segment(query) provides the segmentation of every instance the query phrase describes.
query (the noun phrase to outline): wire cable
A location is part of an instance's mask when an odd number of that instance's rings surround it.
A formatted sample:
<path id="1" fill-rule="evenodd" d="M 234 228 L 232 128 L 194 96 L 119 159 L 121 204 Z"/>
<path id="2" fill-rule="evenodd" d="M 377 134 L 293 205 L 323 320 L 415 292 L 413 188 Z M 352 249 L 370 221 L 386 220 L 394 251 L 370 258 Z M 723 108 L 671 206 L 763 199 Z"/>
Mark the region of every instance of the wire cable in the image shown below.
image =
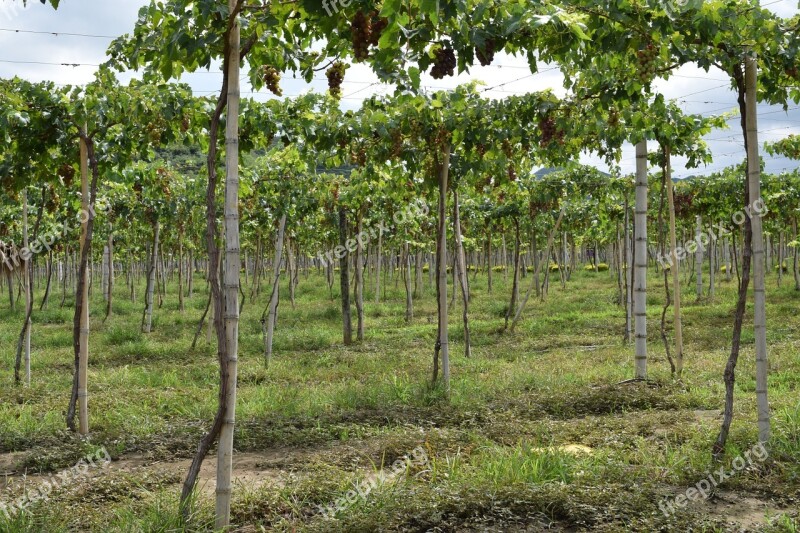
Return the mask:
<path id="1" fill-rule="evenodd" d="M 118 36 L 98 35 L 64 32 L 57 32 L 39 31 L 9 28 L 0 28 L 0 32 L 5 32 L 25 34 L 46 35 L 57 37 L 65 36 L 72 37 L 94 38 L 111 39 L 116 39 Z"/>

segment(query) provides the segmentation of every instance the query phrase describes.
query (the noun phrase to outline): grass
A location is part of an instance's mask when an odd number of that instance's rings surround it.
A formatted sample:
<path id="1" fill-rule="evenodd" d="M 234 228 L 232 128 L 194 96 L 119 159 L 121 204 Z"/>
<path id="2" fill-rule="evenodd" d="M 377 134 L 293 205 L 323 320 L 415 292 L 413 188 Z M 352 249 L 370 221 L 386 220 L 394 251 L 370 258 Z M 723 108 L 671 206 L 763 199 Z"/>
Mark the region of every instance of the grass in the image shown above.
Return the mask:
<path id="1" fill-rule="evenodd" d="M 366 340 L 347 348 L 341 345 L 341 311 L 321 275 L 301 275 L 294 308 L 283 286 L 272 366 L 265 370 L 259 319 L 269 293 L 245 303 L 240 329 L 240 376 L 235 445 L 245 482 L 235 489 L 233 519 L 236 525 L 282 531 L 421 531 L 532 530 L 725 531 L 727 517 L 702 503 L 665 518 L 657 503 L 684 491 L 717 467 L 710 455 L 724 393 L 721 376 L 729 349 L 736 287 L 719 278 L 715 300 L 694 302 L 693 286 L 684 286 L 685 381 L 672 381 L 656 323 L 663 300 L 660 278 L 651 272 L 648 312 L 649 383 L 619 384 L 632 376 L 633 348 L 623 343 L 624 311 L 617 306 L 614 274 L 578 269 L 563 290 L 555 277 L 545 302 L 532 298 L 516 333 L 501 333 L 511 280 L 497 270 L 491 295 L 483 273 L 471 278 L 473 358 L 464 359 L 460 303 L 450 311 L 452 390 L 449 403 L 429 382 L 436 325 L 433 292 L 426 273 L 423 294 L 414 301 L 414 320 L 405 324 L 403 283 L 385 279 L 381 303 L 375 305 L 370 283 L 366 292 Z M 89 380 L 91 437 L 83 440 L 65 431 L 64 418 L 72 378 L 71 309 L 60 309 L 56 293 L 45 311 L 34 313 L 32 387 L 14 387 L 10 371 L 0 375 L 0 471 L 10 471 L 15 482 L 0 492 L 0 504 L 20 495 L 20 474 L 54 474 L 104 445 L 115 460 L 109 471 L 56 492 L 11 520 L 0 514 L 0 531 L 208 531 L 213 529 L 213 495 L 200 493 L 191 523 L 182 525 L 176 512 L 179 487 L 191 456 L 216 409 L 217 366 L 215 350 L 202 336 L 195 351 L 189 348 L 207 296 L 198 291 L 179 313 L 174 279 L 149 335 L 139 332 L 142 301 L 130 303 L 124 283 L 118 283 L 113 317 L 102 322 L 103 303 L 96 287 L 92 300 Z M 798 515 L 792 507 L 800 496 L 800 423 L 797 294 L 788 283 L 777 289 L 773 272 L 768 279 L 768 331 L 774 436 L 769 459 L 736 475 L 721 489 L 765 502 L 763 531 L 797 531 Z M 752 316 L 749 309 L 737 373 L 736 412 L 726 462 L 751 447 L 756 440 Z M 330 521 L 318 511 L 349 494 L 358 483 L 422 445 L 429 459 L 351 503 Z M 22 311 L 0 310 L 0 342 L 15 347 Z M 0 358 L 2 368 L 12 369 L 13 349 L 6 349 Z M 571 453 L 568 445 L 586 446 L 590 453 Z"/>

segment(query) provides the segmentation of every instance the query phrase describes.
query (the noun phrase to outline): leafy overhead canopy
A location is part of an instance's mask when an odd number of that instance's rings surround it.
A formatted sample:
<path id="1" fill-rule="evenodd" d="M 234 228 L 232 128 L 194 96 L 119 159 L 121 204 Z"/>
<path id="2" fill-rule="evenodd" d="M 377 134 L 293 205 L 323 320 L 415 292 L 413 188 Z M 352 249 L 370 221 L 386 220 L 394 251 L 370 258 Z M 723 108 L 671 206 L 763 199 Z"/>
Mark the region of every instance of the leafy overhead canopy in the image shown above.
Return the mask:
<path id="1" fill-rule="evenodd" d="M 365 0 L 349 2 L 306 0 L 299 2 L 271 2 L 266 4 L 259 0 L 241 0 L 238 4 L 242 36 L 242 57 L 247 58 L 251 83 L 257 89 L 267 85 L 275 92 L 280 73 L 288 71 L 300 72 L 306 81 L 311 81 L 315 68 L 327 61 L 326 66 L 349 57 L 357 62 L 367 61 L 382 80 L 397 82 L 415 89 L 419 88 L 420 73 L 429 69 L 437 77 L 453 75 L 456 69 L 464 72 L 477 61 L 489 64 L 497 51 L 525 54 L 533 72 L 537 70 L 537 62 L 562 59 L 588 39 L 582 15 L 567 12 L 560 8 L 540 1 L 498 2 L 491 0 L 439 0 L 386 1 L 379 8 Z M 117 68 L 144 69 L 150 75 L 167 79 L 178 78 L 182 73 L 211 68 L 214 63 L 224 58 L 226 38 L 231 14 L 225 4 L 212 0 L 154 0 L 142 8 L 134 32 L 112 42 L 109 49 L 110 61 Z"/>
<path id="2" fill-rule="evenodd" d="M 666 102 L 662 95 L 658 95 L 650 106 L 649 111 L 653 125 L 652 136 L 663 149 L 650 154 L 651 161 L 660 166 L 665 164 L 664 149 L 668 149 L 670 154 L 686 156 L 687 160 L 685 164 L 686 168 L 696 168 L 703 164 L 711 163 L 713 159 L 708 145 L 702 138 L 714 129 L 724 129 L 728 127 L 725 115 L 714 116 L 692 115 L 686 115 L 674 101 Z"/>
<path id="3" fill-rule="evenodd" d="M 180 140 L 196 141 L 195 128 L 191 128 L 201 102 L 191 96 L 191 92 L 186 85 L 145 83 L 134 80 L 127 86 L 120 86 L 110 69 L 104 68 L 97 73 L 95 80 L 83 87 L 58 87 L 51 82 L 32 83 L 18 78 L 0 80 L 0 135 L 3 141 L 0 151 L 0 186 L 12 192 L 37 179 L 45 182 L 70 181 L 75 173 L 78 160 L 78 138 L 82 137 L 93 144 L 92 159 L 105 173 L 112 170 L 120 172 L 136 158 L 152 159 L 155 146 Z"/>
<path id="4" fill-rule="evenodd" d="M 786 106 L 788 101 L 800 101 L 800 73 L 797 68 L 796 59 L 800 53 L 800 34 L 797 30 L 797 19 L 783 19 L 767 9 L 754 6 L 750 0 L 713 0 L 687 3 L 685 8 L 677 11 L 669 7 L 678 3 L 653 0 L 641 2 L 566 0 L 565 7 L 568 11 L 585 15 L 593 46 L 578 49 L 564 69 L 568 71 L 567 83 L 579 95 L 595 96 L 610 104 L 639 99 L 649 91 L 651 82 L 656 77 L 669 78 L 674 70 L 685 64 L 694 64 L 707 71 L 715 66 L 733 78 L 740 67 L 745 53 L 755 54 L 759 59 L 759 100 Z"/>
<path id="5" fill-rule="evenodd" d="M 4 150 L 0 150 L 0 186 L 6 190 L 19 190 L 30 181 L 37 178 L 46 181 L 55 179 L 59 172 L 64 173 L 60 166 L 66 160 L 77 160 L 76 147 L 70 140 L 68 131 L 72 125 L 69 114 L 69 108 L 65 104 L 66 90 L 57 87 L 51 82 L 34 83 L 16 78 L 0 80 L 0 129 L 2 133 Z"/>
<path id="6" fill-rule="evenodd" d="M 776 142 L 766 144 L 765 149 L 772 155 L 781 155 L 796 160 L 800 160 L 800 135 L 789 135 L 788 137 Z"/>

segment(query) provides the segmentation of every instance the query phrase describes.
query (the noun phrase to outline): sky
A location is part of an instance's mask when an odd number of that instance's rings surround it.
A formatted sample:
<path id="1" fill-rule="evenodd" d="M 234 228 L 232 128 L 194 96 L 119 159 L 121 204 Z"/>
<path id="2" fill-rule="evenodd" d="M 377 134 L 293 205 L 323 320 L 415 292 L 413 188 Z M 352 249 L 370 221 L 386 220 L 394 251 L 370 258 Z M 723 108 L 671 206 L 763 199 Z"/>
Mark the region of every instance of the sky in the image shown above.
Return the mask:
<path id="1" fill-rule="evenodd" d="M 138 12 L 150 0 L 62 0 L 58 11 L 32 0 L 23 9 L 20 0 L 0 0 L 0 78 L 18 76 L 33 81 L 51 80 L 59 84 L 83 84 L 92 80 L 98 65 L 106 59 L 105 52 L 112 38 L 133 30 Z M 551 66 L 541 64 L 539 73 L 531 74 L 524 58 L 498 54 L 492 66 L 471 68 L 470 72 L 437 81 L 423 74 L 422 85 L 430 90 L 447 89 L 472 80 L 483 82 L 484 95 L 493 99 L 550 88 L 562 97 L 565 93 L 562 74 Z M 727 75 L 718 70 L 705 71 L 692 66 L 683 66 L 668 80 L 658 80 L 653 90 L 678 101 L 685 112 L 709 116 L 737 110 L 736 97 Z M 744 157 L 744 147 L 737 117 L 729 121 L 730 129 L 714 131 L 706 137 L 714 157 L 713 163 L 698 169 L 686 169 L 682 158 L 675 158 L 673 162 L 674 178 L 681 178 L 693 175 L 706 175 L 741 162 Z M 778 106 L 759 105 L 758 114 L 760 143 L 779 140 L 791 134 L 800 134 L 800 105 L 790 104 L 788 113 Z M 357 109 L 364 98 L 377 94 L 391 93 L 392 87 L 379 83 L 375 75 L 365 65 L 353 65 L 347 72 L 343 88 L 342 108 Z M 188 83 L 198 95 L 216 94 L 222 84 L 218 65 L 211 72 L 203 71 L 185 75 L 180 81 Z M 311 91 L 322 92 L 328 88 L 324 73 L 319 73 L 310 85 L 290 74 L 285 74 L 281 84 L 285 98 Z M 783 17 L 790 17 L 798 12 L 798 0 L 767 0 L 763 5 Z M 764 155 L 768 173 L 798 168 L 800 162 Z M 620 166 L 622 173 L 632 173 L 636 167 L 633 146 L 625 146 Z M 243 80 L 242 95 L 264 100 L 274 97 L 265 90 L 254 94 L 247 80 Z M 607 166 L 596 156 L 586 155 L 581 161 L 607 171 Z M 120 79 L 125 83 L 131 74 L 121 74 Z"/>

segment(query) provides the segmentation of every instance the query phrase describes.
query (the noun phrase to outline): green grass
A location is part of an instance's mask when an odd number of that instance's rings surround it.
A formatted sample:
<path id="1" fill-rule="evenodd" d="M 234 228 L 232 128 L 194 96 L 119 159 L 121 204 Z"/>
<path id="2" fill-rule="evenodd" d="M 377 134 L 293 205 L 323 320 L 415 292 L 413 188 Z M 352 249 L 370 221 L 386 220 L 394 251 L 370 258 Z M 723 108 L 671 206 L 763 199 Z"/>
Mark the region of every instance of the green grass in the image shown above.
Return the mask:
<path id="1" fill-rule="evenodd" d="M 265 474 L 267 481 L 235 487 L 233 522 L 279 531 L 508 530 L 520 527 L 612 531 L 724 531 L 728 526 L 712 506 L 695 506 L 666 519 L 656 506 L 662 498 L 683 492 L 716 467 L 710 456 L 724 394 L 721 376 L 729 350 L 736 287 L 719 276 L 715 300 L 694 302 L 693 286 L 684 286 L 685 381 L 672 381 L 656 322 L 664 300 L 661 276 L 651 273 L 648 298 L 649 383 L 619 384 L 632 376 L 633 348 L 623 343 L 624 310 L 616 305 L 615 274 L 577 269 L 564 290 L 555 276 L 544 302 L 532 297 L 515 333 L 501 333 L 511 281 L 499 270 L 489 295 L 484 274 L 470 275 L 473 358 L 464 359 L 460 302 L 450 312 L 452 388 L 450 401 L 429 384 L 437 310 L 426 272 L 423 294 L 414 301 L 414 320 L 405 323 L 403 281 L 384 279 L 381 303 L 375 304 L 371 276 L 365 293 L 366 339 L 348 348 L 341 344 L 341 310 L 321 275 L 301 276 L 294 307 L 283 282 L 272 366 L 265 370 L 259 319 L 269 293 L 245 304 L 240 327 L 240 372 L 235 451 L 258 458 L 250 470 Z M 11 371 L 0 374 L 0 452 L 7 470 L 32 474 L 58 472 L 103 445 L 121 464 L 133 457 L 138 461 L 125 472 L 113 468 L 95 481 L 56 493 L 12 521 L 0 517 L 0 531 L 209 531 L 213 522 L 212 496 L 201 493 L 191 524 L 181 525 L 175 509 L 185 461 L 190 458 L 216 410 L 217 353 L 202 334 L 194 351 L 190 347 L 207 295 L 198 291 L 179 313 L 174 279 L 149 335 L 139 332 L 144 284 L 141 279 L 135 305 L 123 283 L 117 284 L 113 317 L 103 323 L 104 305 L 96 287 L 92 300 L 89 379 L 91 436 L 85 441 L 65 431 L 64 419 L 72 378 L 72 309 L 59 309 L 60 294 L 55 292 L 47 310 L 34 313 L 32 387 L 15 387 Z M 726 481 L 725 489 L 769 501 L 774 510 L 764 531 L 797 531 L 797 512 L 790 509 L 800 496 L 800 405 L 798 397 L 797 308 L 800 298 L 787 281 L 779 290 L 773 272 L 768 278 L 768 331 L 774 440 L 768 460 Z M 752 446 L 756 438 L 752 314 L 749 308 L 737 374 L 736 412 L 726 461 Z M 317 511 L 343 497 L 360 481 L 421 445 L 430 459 L 339 512 L 335 521 L 323 518 Z M 0 309 L 0 342 L 14 347 L 23 312 Z M 591 454 L 573 455 L 561 447 L 572 443 L 588 447 Z M 13 365 L 12 348 L 0 355 L 0 365 L 9 371 Z M 0 503 L 15 495 L 13 488 L 0 494 Z M 530 284 L 530 275 L 521 279 L 523 292 Z"/>

